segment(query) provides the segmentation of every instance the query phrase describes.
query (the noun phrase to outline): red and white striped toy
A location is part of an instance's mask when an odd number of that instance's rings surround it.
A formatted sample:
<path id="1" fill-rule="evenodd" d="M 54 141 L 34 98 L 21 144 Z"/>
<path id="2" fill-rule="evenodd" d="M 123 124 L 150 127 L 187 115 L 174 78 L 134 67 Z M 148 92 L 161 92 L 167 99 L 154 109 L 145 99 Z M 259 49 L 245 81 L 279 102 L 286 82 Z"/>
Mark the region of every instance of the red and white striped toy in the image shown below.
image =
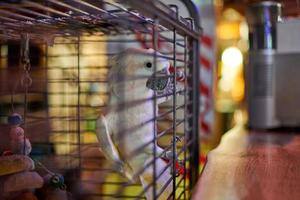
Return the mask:
<path id="1" fill-rule="evenodd" d="M 214 51 L 213 36 L 209 35 L 203 34 L 201 38 L 200 61 L 199 60 L 200 66 L 200 82 L 199 86 L 200 92 L 200 132 L 203 137 L 211 135 L 212 131 L 214 110 L 213 107 L 213 87 L 214 59 L 215 59 L 214 55 Z"/>

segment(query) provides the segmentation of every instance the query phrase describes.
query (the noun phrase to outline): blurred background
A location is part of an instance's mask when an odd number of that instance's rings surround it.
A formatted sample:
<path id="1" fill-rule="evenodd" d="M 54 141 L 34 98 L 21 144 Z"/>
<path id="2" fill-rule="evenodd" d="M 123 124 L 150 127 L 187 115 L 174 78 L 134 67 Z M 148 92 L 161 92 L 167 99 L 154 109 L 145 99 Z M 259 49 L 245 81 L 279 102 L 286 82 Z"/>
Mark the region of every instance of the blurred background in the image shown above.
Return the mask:
<path id="1" fill-rule="evenodd" d="M 105 83 L 108 70 L 107 66 L 108 56 L 131 46 L 151 47 L 146 41 L 152 39 L 145 36 L 141 38 L 137 35 L 126 36 L 122 35 L 122 39 L 133 40 L 133 42 L 125 44 L 117 41 L 121 38 L 102 35 L 63 38 L 58 37 L 54 39 L 50 35 L 45 35 L 48 44 L 38 44 L 32 43 L 30 48 L 31 72 L 32 79 L 40 84 L 34 84 L 29 95 L 28 108 L 30 112 L 27 122 L 31 124 L 27 128 L 28 135 L 33 143 L 33 150 L 32 155 L 37 159 L 42 160 L 42 155 L 55 153 L 63 158 L 64 162 L 59 162 L 53 158 L 44 160 L 45 164 L 51 168 L 63 168 L 72 169 L 81 163 L 84 170 L 72 172 L 70 183 L 78 177 L 79 172 L 84 183 L 80 186 L 89 193 L 101 190 L 105 193 L 117 193 L 119 185 L 126 180 L 115 173 L 105 178 L 107 182 L 117 182 L 118 186 L 104 185 L 100 186 L 93 183 L 103 179 L 103 174 L 97 167 L 103 171 L 108 169 L 104 162 L 99 162 L 101 154 L 98 150 L 98 144 L 95 136 L 96 118 L 103 109 L 108 97 L 108 90 Z M 249 28 L 246 21 L 245 10 L 252 3 L 260 1 L 244 0 L 192 0 L 199 10 L 201 25 L 203 29 L 199 59 L 201 65 L 199 89 L 201 93 L 200 122 L 201 153 L 200 157 L 201 167 L 205 163 L 207 153 L 219 144 L 222 136 L 236 124 L 247 122 L 244 69 L 247 64 L 247 58 L 249 50 Z M 23 88 L 18 83 L 22 71 L 18 70 L 19 60 L 19 43 L 2 43 L 0 47 L 0 123 L 3 127 L 6 122 L 6 116 L 13 110 L 20 113 L 24 112 Z M 283 0 L 283 17 L 296 17 L 300 10 L 300 0 Z M 0 151 L 6 150 L 8 137 L 6 133 L 9 127 L 5 126 L 5 131 L 1 132 Z M 141 190 L 140 185 L 132 185 L 125 193 L 129 194 Z M 161 0 L 167 4 L 177 4 L 175 0 Z M 159 128 L 163 129 L 169 125 L 170 119 L 166 124 L 161 123 Z M 89 159 L 83 158 L 85 154 L 95 156 Z M 184 13 L 184 6 L 178 5 L 180 10 Z M 82 149 L 78 148 L 78 143 L 83 144 Z M 72 187 L 76 193 L 77 185 Z M 166 45 L 164 51 L 169 50 Z M 84 116 L 84 120 L 77 116 Z M 81 107 L 75 106 L 80 103 Z M 80 77 L 83 81 L 79 82 Z M 48 121 L 44 119 L 52 119 Z"/>
<path id="2" fill-rule="evenodd" d="M 263 1 L 255 0 L 209 0 L 199 1 L 193 1 L 198 4 L 200 9 L 201 23 L 204 30 L 202 39 L 200 60 L 201 64 L 201 80 L 203 87 L 199 86 L 203 96 L 208 96 L 208 98 L 201 101 L 202 103 L 201 109 L 202 113 L 201 132 L 202 145 L 201 147 L 202 157 L 201 156 L 202 165 L 205 161 L 206 153 L 218 145 L 223 134 L 234 126 L 238 122 L 246 123 L 247 117 L 245 101 L 245 90 L 244 69 L 247 62 L 247 56 L 249 47 L 248 34 L 248 25 L 246 21 L 246 8 L 251 4 Z M 282 0 L 276 2 L 281 2 L 283 6 L 282 15 L 287 18 L 297 17 L 300 10 L 300 1 L 296 0 Z M 207 74 L 214 74 L 207 81 Z"/>

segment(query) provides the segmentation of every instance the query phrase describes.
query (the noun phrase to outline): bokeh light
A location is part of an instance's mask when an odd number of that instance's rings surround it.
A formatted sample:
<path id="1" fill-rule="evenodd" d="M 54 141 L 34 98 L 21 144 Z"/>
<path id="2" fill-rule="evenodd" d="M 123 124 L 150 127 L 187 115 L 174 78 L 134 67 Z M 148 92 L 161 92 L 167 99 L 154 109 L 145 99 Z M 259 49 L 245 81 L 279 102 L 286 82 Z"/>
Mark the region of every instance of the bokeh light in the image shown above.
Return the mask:
<path id="1" fill-rule="evenodd" d="M 232 67 L 235 68 L 239 66 L 243 63 L 243 56 L 240 50 L 236 47 L 229 47 L 225 49 L 222 54 L 222 58 L 221 58 L 224 65 L 228 67 Z"/>

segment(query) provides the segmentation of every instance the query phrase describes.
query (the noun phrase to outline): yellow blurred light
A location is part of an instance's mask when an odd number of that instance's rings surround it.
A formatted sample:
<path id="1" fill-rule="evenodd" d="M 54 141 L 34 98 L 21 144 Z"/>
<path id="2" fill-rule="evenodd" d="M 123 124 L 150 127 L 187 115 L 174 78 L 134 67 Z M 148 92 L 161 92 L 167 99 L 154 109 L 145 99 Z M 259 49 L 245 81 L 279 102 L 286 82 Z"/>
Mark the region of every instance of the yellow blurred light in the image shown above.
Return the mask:
<path id="1" fill-rule="evenodd" d="M 222 15 L 223 19 L 225 19 L 227 21 L 233 21 L 238 22 L 236 21 L 241 21 L 243 17 L 238 11 L 232 8 L 228 8 L 225 10 L 224 11 Z"/>
<path id="2" fill-rule="evenodd" d="M 249 48 L 248 40 L 244 40 L 242 39 L 237 42 L 237 46 L 242 52 L 246 52 L 250 49 Z"/>
<path id="3" fill-rule="evenodd" d="M 248 40 L 248 35 L 249 31 L 248 24 L 247 25 L 246 21 L 243 21 L 241 22 L 239 28 L 240 26 L 240 35 L 241 39 L 246 40 Z"/>
<path id="4" fill-rule="evenodd" d="M 243 62 L 243 56 L 240 50 L 236 47 L 229 47 L 225 49 L 222 54 L 222 59 L 221 57 L 223 64 L 227 67 L 238 68 Z"/>
<path id="5" fill-rule="evenodd" d="M 219 23 L 217 27 L 217 36 L 219 40 L 232 40 L 239 39 L 240 37 L 240 26 L 239 28 L 240 23 L 238 22 L 229 22 L 223 21 Z"/>
<path id="6" fill-rule="evenodd" d="M 218 87 L 220 91 L 220 98 L 224 100 L 228 100 L 222 102 L 229 102 L 233 103 L 235 102 L 239 102 L 243 99 L 244 95 L 244 83 L 242 69 L 243 60 L 243 56 L 240 49 L 232 46 L 225 49 L 222 54 L 221 71 L 221 77 L 218 84 Z"/>
<path id="7" fill-rule="evenodd" d="M 232 89 L 231 96 L 232 94 L 232 99 L 237 102 L 242 101 L 244 97 L 244 90 L 245 88 L 244 84 L 244 80 L 241 73 L 240 75 L 239 73 L 239 76 L 237 76 L 234 82 L 234 87 Z"/>

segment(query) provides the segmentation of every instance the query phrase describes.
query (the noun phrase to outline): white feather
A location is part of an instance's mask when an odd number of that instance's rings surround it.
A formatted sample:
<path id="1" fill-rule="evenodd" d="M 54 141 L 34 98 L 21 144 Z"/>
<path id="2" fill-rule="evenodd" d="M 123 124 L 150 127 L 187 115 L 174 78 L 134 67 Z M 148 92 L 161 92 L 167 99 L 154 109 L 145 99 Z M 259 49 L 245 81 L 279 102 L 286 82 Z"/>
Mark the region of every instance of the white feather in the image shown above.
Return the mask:
<path id="1" fill-rule="evenodd" d="M 100 146 L 105 157 L 119 167 L 119 171 L 132 181 L 134 175 L 138 175 L 144 188 L 153 183 L 153 164 L 149 166 L 140 174 L 137 173 L 144 169 L 149 162 L 153 161 L 153 147 L 155 145 L 157 150 L 156 155 L 159 155 L 163 150 L 158 146 L 152 142 L 156 136 L 155 125 L 153 119 L 155 115 L 154 110 L 154 105 L 158 111 L 158 106 L 154 104 L 152 99 L 154 92 L 146 87 L 147 80 L 155 71 L 145 68 L 145 62 L 153 61 L 153 50 L 144 51 L 133 49 L 129 49 L 114 57 L 111 61 L 112 67 L 109 74 L 109 81 L 108 85 L 111 90 L 111 94 L 108 104 L 108 112 L 102 119 L 98 119 L 97 126 L 97 133 Z M 159 192 L 162 188 L 171 178 L 171 173 L 168 167 L 157 180 L 157 191 Z M 157 177 L 166 167 L 166 163 L 159 157 L 156 161 L 156 173 Z M 157 59 L 157 71 L 164 69 L 169 67 L 169 62 L 161 58 Z M 165 199 L 172 191 L 172 181 L 171 181 L 159 199 Z M 145 195 L 149 199 L 153 199 L 152 194 L 152 187 L 149 187 Z M 136 151 L 146 143 L 150 143 L 140 150 Z"/>

